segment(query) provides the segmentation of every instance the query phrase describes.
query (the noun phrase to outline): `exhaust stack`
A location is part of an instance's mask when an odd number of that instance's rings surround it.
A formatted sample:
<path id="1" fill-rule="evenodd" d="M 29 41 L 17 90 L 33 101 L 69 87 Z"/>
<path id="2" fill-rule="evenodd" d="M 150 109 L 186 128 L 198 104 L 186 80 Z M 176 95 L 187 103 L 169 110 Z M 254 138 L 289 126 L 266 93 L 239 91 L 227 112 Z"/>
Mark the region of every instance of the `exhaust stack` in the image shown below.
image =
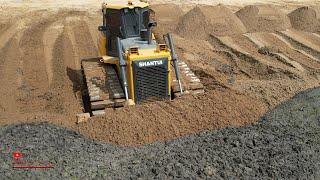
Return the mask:
<path id="1" fill-rule="evenodd" d="M 152 38 L 152 29 L 157 26 L 157 23 L 154 21 L 150 21 L 148 25 L 148 31 L 147 29 L 148 39 L 148 44 L 151 44 L 153 39 Z"/>

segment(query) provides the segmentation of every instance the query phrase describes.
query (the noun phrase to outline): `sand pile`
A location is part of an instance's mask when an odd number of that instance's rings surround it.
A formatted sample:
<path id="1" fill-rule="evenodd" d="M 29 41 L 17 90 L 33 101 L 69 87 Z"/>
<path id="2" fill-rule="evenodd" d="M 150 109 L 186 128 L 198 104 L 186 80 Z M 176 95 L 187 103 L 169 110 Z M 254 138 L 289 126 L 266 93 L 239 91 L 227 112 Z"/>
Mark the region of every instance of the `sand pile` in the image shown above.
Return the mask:
<path id="1" fill-rule="evenodd" d="M 177 22 L 179 19 L 184 13 L 180 6 L 173 4 L 158 4 L 156 5 L 152 5 L 151 8 L 155 13 L 157 21 L 164 22 Z"/>
<path id="2" fill-rule="evenodd" d="M 234 91 L 226 89 L 220 90 L 211 90 L 203 96 L 199 96 L 195 97 L 189 96 L 184 97 L 171 102 L 159 102 L 126 108 L 107 111 L 108 116 L 101 118 L 95 117 L 86 124 L 80 124 L 80 132 L 88 137 L 99 140 L 126 146 L 134 146 L 148 144 L 157 141 L 170 140 L 182 136 L 196 133 L 201 131 L 231 126 L 239 126 L 253 123 L 267 111 L 266 106 L 257 100 L 238 94 Z"/>
<path id="3" fill-rule="evenodd" d="M 207 38 L 209 34 L 212 34 L 220 36 L 230 35 L 237 34 L 241 34 L 246 32 L 246 29 L 240 20 L 233 14 L 231 10 L 224 6 L 221 5 L 217 6 L 198 6 L 191 10 L 184 16 L 181 19 L 178 26 L 177 31 L 182 37 L 193 38 L 198 38 L 203 39 Z"/>
<path id="4" fill-rule="evenodd" d="M 320 23 L 318 18 L 316 17 L 320 15 L 318 15 L 316 10 L 310 7 L 302 7 L 295 10 L 288 15 L 291 21 L 292 26 L 296 29 L 305 31 L 314 32 L 320 30 Z"/>
<path id="5" fill-rule="evenodd" d="M 290 27 L 290 21 L 289 19 L 284 12 L 280 10 L 277 6 L 271 5 L 249 5 L 239 10 L 236 14 L 241 20 L 249 32 L 259 32 L 257 31 L 270 32 L 275 31 L 284 30 Z"/>
<path id="6" fill-rule="evenodd" d="M 180 7 L 180 6 L 173 4 L 159 4 L 157 5 L 152 5 L 151 7 L 155 12 L 155 20 L 157 21 L 158 25 L 155 29 L 155 33 L 158 38 L 162 38 L 162 35 L 168 33 L 168 32 L 172 32 L 175 30 L 180 18 L 184 13 Z"/>

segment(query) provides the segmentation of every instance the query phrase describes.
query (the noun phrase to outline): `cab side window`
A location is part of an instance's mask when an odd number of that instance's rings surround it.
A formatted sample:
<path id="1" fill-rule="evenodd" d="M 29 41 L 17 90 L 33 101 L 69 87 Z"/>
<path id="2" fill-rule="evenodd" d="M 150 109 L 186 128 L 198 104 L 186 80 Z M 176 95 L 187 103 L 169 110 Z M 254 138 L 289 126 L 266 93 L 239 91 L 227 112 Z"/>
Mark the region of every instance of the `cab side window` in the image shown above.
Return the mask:
<path id="1" fill-rule="evenodd" d="M 108 41 L 107 43 L 108 55 L 115 56 L 117 55 L 116 38 L 119 37 L 121 38 L 120 28 L 121 26 L 121 14 L 119 10 L 117 10 L 107 9 L 106 16 L 106 23 L 108 27 L 109 33 L 110 33 L 108 38 L 107 36 Z"/>
<path id="2" fill-rule="evenodd" d="M 141 24 L 145 27 L 141 27 L 144 29 L 148 27 L 149 19 L 149 13 L 150 15 L 149 11 L 144 11 L 142 15 L 142 17 L 143 23 Z"/>
<path id="3" fill-rule="evenodd" d="M 118 10 L 107 10 L 106 17 L 106 22 L 109 27 L 115 27 L 119 28 L 121 25 L 121 20 L 120 11 Z"/>

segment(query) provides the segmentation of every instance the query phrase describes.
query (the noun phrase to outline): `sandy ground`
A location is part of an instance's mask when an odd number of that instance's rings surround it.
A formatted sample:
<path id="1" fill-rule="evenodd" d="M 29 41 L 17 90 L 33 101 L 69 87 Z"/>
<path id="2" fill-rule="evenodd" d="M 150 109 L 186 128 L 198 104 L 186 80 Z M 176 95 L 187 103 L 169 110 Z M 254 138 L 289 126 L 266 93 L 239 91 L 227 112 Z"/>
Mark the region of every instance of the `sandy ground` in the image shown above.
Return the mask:
<path id="1" fill-rule="evenodd" d="M 81 92 L 82 83 L 80 65 L 80 59 L 98 56 L 96 45 L 97 33 L 96 28 L 100 23 L 100 2 L 94 1 L 2 1 L 0 23 L 0 91 L 2 95 L 0 103 L 0 125 L 23 122 L 46 121 L 75 130 L 93 139 L 128 146 L 135 146 L 170 139 L 203 131 L 231 126 L 240 126 L 257 122 L 266 112 L 299 92 L 319 85 L 320 52 L 319 15 L 319 2 L 302 2 L 313 6 L 309 9 L 295 10 L 302 6 L 300 2 L 277 1 L 276 5 L 259 5 L 244 7 L 249 1 L 244 1 L 240 4 L 233 4 L 214 6 L 195 6 L 194 2 L 207 5 L 208 1 L 174 2 L 176 4 L 159 5 L 159 1 L 154 1 L 152 6 L 158 15 L 159 26 L 155 32 L 159 39 L 164 32 L 173 31 L 179 56 L 188 64 L 205 85 L 205 94 L 197 96 L 188 96 L 168 102 L 160 102 L 127 108 L 107 110 L 106 117 L 96 117 L 84 124 L 76 124 L 75 115 L 83 111 Z M 216 5 L 213 0 L 210 5 Z"/>
<path id="2" fill-rule="evenodd" d="M 45 123 L 32 123 L 4 126 L 0 126 L 1 157 L 0 166 L 0 174 L 3 179 L 49 179 L 258 179 L 308 179 L 320 179 L 320 125 L 319 121 L 320 109 L 320 88 L 315 88 L 301 93 L 268 113 L 258 124 L 245 126 L 237 128 L 229 128 L 205 132 L 179 138 L 166 142 L 158 142 L 140 147 L 132 148 L 124 148 L 105 143 L 101 143 L 84 137 L 77 132 L 68 130 L 63 127 Z M 55 168 L 45 169 L 31 169 L 23 170 L 11 167 L 26 166 L 30 160 L 33 165 L 53 166 Z M 12 159 L 12 152 L 19 150 L 24 156 L 18 160 Z"/>

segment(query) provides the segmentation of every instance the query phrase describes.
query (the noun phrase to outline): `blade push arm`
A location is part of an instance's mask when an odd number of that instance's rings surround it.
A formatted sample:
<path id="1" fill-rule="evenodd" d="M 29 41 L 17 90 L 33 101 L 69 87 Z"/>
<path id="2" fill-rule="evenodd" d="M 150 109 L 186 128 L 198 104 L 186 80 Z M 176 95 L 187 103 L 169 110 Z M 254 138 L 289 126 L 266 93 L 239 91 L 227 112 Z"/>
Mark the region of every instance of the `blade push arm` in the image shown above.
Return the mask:
<path id="1" fill-rule="evenodd" d="M 178 57 L 175 51 L 173 39 L 171 33 L 168 33 L 167 36 L 169 47 L 171 51 L 171 55 L 174 66 L 175 71 L 176 75 L 176 80 L 177 80 L 179 85 L 180 93 L 183 94 L 182 84 L 181 83 L 180 74 L 177 61 L 178 61 Z"/>
<path id="2" fill-rule="evenodd" d="M 117 44 L 119 60 L 121 62 L 119 62 L 121 69 L 120 76 L 121 74 L 122 84 L 124 88 L 125 96 L 125 97 L 127 101 L 129 100 L 128 89 L 128 85 L 126 75 L 126 63 L 124 59 L 123 58 L 122 51 L 122 47 L 121 42 L 119 37 L 117 37 L 117 42 L 116 40 Z"/>

